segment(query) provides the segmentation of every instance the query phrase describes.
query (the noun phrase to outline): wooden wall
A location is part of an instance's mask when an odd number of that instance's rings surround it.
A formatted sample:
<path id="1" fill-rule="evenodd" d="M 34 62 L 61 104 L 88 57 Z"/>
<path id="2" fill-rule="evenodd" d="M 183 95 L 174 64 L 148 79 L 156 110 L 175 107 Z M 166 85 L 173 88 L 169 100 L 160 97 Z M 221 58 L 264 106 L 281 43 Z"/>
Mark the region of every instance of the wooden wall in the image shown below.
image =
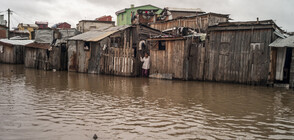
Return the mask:
<path id="1" fill-rule="evenodd" d="M 187 38 L 179 40 L 166 40 L 166 49 L 164 50 L 158 50 L 158 43 L 159 42 L 155 41 L 156 47 L 150 50 L 150 54 L 151 64 L 150 74 L 170 75 L 171 73 L 173 79 L 196 80 L 203 80 L 204 61 L 205 53 L 204 42 L 202 42 L 196 37 L 193 38 L 189 37 L 191 38 Z"/>
<path id="2" fill-rule="evenodd" d="M 84 41 L 73 41 L 75 40 L 68 41 L 68 70 L 70 71 L 85 72 L 83 73 L 107 74 L 125 76 L 139 76 L 141 69 L 141 63 L 139 57 L 143 52 L 149 50 L 138 50 L 139 42 L 147 39 L 152 35 L 159 35 L 161 32 L 144 26 L 137 25 L 136 27 L 130 27 L 109 36 L 99 41 L 95 42 L 90 42 L 90 50 L 85 52 L 84 47 Z M 120 38 L 121 42 L 116 46 L 111 42 L 113 38 Z M 105 50 L 102 49 L 106 46 Z"/>
<path id="3" fill-rule="evenodd" d="M 102 42 L 100 43 L 102 49 L 104 45 L 108 46 L 106 50 L 101 50 L 100 68 L 100 72 L 106 74 L 118 75 L 125 76 L 137 76 L 138 72 L 136 69 L 137 65 L 135 64 L 136 59 L 134 55 L 134 50 L 133 45 L 137 45 L 137 41 L 133 40 L 133 34 L 134 30 L 133 28 L 129 28 L 123 31 L 122 31 L 110 36 L 106 39 L 104 43 Z M 121 42 L 119 46 L 117 47 L 112 46 L 109 39 L 113 37 L 119 37 L 121 38 Z"/>
<path id="4" fill-rule="evenodd" d="M 24 62 L 24 46 L 12 45 L 2 45 L 3 47 L 3 53 L 0 53 L 0 63 L 17 64 L 23 64 Z"/>
<path id="5" fill-rule="evenodd" d="M 272 42 L 273 29 L 263 29 L 257 30 L 238 30 L 216 31 L 211 31 L 209 34 L 209 40 L 207 40 L 207 43 L 205 59 L 204 80 L 215 81 L 219 81 L 239 83 L 254 84 L 266 84 L 267 80 L 268 80 L 270 60 L 270 49 L 268 45 Z"/>
<path id="6" fill-rule="evenodd" d="M 205 55 L 205 44 L 203 42 L 191 43 L 190 42 L 193 40 L 187 40 L 187 43 L 188 41 L 190 45 L 191 44 L 188 51 L 189 52 L 188 61 L 188 66 L 189 66 L 187 70 L 188 70 L 188 79 L 193 80 L 204 80 L 204 73 Z"/>
<path id="7" fill-rule="evenodd" d="M 49 60 L 47 55 L 47 51 L 46 49 L 42 49 L 26 47 L 25 50 L 25 57 L 24 61 L 25 67 L 30 68 L 40 69 L 44 70 L 48 70 L 50 69 Z"/>
<path id="8" fill-rule="evenodd" d="M 151 23 L 150 26 L 152 28 L 157 29 L 161 31 L 171 28 L 176 27 L 188 27 L 199 30 L 197 31 L 200 32 L 206 32 L 208 26 L 214 25 L 221 22 L 226 22 L 228 21 L 228 17 L 212 15 L 206 14 L 208 15 L 194 17 L 186 18 L 181 18 L 173 20 L 163 22 Z"/>
<path id="9" fill-rule="evenodd" d="M 150 75 L 153 74 L 172 74 L 172 77 L 176 79 L 184 79 L 184 66 L 185 66 L 184 62 L 185 58 L 184 59 L 185 51 L 185 44 L 185 40 L 168 40 L 170 41 L 166 41 L 166 49 L 164 50 L 158 50 L 157 48 L 153 49 L 150 50 L 150 56 L 151 62 Z"/>
<path id="10" fill-rule="evenodd" d="M 62 46 L 64 45 L 60 46 L 56 47 L 57 46 L 52 47 L 52 51 L 50 51 L 50 55 L 49 59 L 50 65 L 50 69 L 61 70 L 67 70 L 67 62 L 68 64 L 67 55 L 67 51 L 66 46 Z"/>
<path id="11" fill-rule="evenodd" d="M 102 48 L 100 44 L 102 42 L 104 42 L 108 39 L 105 39 L 99 42 L 91 42 L 90 44 L 91 48 L 91 52 L 89 62 L 88 69 L 88 73 L 92 73 L 99 74 L 100 72 L 100 66 L 101 52 Z"/>

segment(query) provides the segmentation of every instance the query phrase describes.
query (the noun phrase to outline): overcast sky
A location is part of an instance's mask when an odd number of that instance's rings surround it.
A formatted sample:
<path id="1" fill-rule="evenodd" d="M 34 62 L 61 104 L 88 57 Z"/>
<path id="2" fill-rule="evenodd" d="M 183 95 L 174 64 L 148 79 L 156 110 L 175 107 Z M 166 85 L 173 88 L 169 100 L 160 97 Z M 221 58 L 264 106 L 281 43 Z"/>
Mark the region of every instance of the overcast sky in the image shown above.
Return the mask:
<path id="1" fill-rule="evenodd" d="M 20 22 L 27 23 L 33 23 L 36 21 L 48 21 L 50 26 L 56 23 L 63 22 L 69 22 L 74 28 L 80 19 L 93 19 L 105 15 L 112 15 L 114 20 L 116 20 L 115 12 L 122 9 L 130 7 L 131 4 L 135 4 L 135 6 L 150 4 L 162 8 L 166 7 L 189 8 L 200 8 L 207 12 L 214 12 L 226 14 L 230 14 L 233 21 L 256 20 L 257 16 L 261 20 L 273 19 L 283 30 L 290 31 L 294 31 L 294 0 L 145 0 L 147 1 L 139 0 L 0 0 L 0 14 L 5 14 L 3 11 L 9 8 L 14 11 L 12 18 L 12 26 L 16 27 Z M 6 14 L 4 18 L 8 18 Z"/>

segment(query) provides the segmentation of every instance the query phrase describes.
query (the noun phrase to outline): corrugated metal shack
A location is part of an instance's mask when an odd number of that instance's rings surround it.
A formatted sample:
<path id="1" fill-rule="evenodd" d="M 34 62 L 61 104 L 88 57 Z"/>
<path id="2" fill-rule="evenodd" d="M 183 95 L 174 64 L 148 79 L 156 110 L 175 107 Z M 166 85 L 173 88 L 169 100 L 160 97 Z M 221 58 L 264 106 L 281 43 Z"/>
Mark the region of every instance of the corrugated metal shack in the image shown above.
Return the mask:
<path id="1" fill-rule="evenodd" d="M 25 54 L 25 67 L 32 68 L 47 70 L 53 70 L 51 69 L 60 70 L 67 70 L 67 39 L 77 34 L 77 31 L 74 29 L 61 29 L 57 30 L 47 29 L 42 29 L 40 30 L 36 30 L 36 38 L 35 42 L 30 44 L 26 45 Z"/>
<path id="2" fill-rule="evenodd" d="M 33 68 L 37 69 L 50 70 L 51 68 L 50 63 L 49 65 L 50 51 L 48 50 L 52 50 L 51 43 L 52 45 L 54 35 L 54 31 L 50 29 L 41 29 L 35 31 L 35 42 L 34 42 L 30 44 L 26 45 L 25 52 L 25 67 L 28 68 Z"/>
<path id="3" fill-rule="evenodd" d="M 150 73 L 150 77 L 154 78 L 169 79 L 197 80 L 203 80 L 204 59 L 205 51 L 204 44 L 205 46 L 205 38 L 206 34 L 193 32 L 193 34 L 186 35 L 184 31 L 183 33 L 160 37 L 148 39 L 148 45 L 150 48 L 150 58 L 151 62 Z"/>
<path id="4" fill-rule="evenodd" d="M 49 60 L 49 56 L 50 54 L 49 49 L 51 48 L 50 43 L 39 43 L 33 42 L 35 43 L 31 43 L 27 45 L 26 44 L 25 51 L 25 56 L 24 63 L 26 68 L 32 68 L 39 69 L 48 70 L 50 69 Z"/>
<path id="5" fill-rule="evenodd" d="M 24 45 L 26 45 L 33 42 L 33 40 L 16 40 L 0 39 L 0 63 L 18 64 L 23 64 L 24 62 Z"/>
<path id="6" fill-rule="evenodd" d="M 256 84 L 260 84 L 265 85 L 268 81 L 272 79 L 272 69 L 270 69 L 271 54 L 269 44 L 271 43 L 278 37 L 275 33 L 275 31 L 281 31 L 272 20 L 262 21 L 258 21 L 244 22 L 235 22 L 221 23 L 218 25 L 212 26 L 208 28 L 208 34 L 206 42 L 206 47 L 204 75 L 204 80 L 213 81 L 231 82 L 235 83 Z"/>
<path id="7" fill-rule="evenodd" d="M 160 31 L 141 25 L 125 25 L 123 26 L 111 27 L 107 29 L 101 30 L 90 31 L 79 35 L 72 38 L 68 42 L 70 46 L 68 54 L 69 54 L 69 58 L 68 67 L 69 71 L 73 71 L 89 73 L 96 73 L 116 75 L 127 76 L 136 76 L 140 74 L 141 63 L 140 63 L 138 54 L 142 54 L 143 52 L 148 51 L 147 47 L 145 48 L 139 49 L 139 42 L 148 38 L 152 36 L 161 35 Z"/>
<path id="8" fill-rule="evenodd" d="M 294 40 L 294 36 L 285 37 L 281 36 L 281 38 L 279 38 L 269 45 L 271 48 L 271 68 L 272 70 L 271 77 L 270 81 L 276 84 L 282 84 L 289 85 L 289 87 L 293 88 L 294 86 Z"/>
<path id="9" fill-rule="evenodd" d="M 210 26 L 215 25 L 222 22 L 228 22 L 229 18 L 229 15 L 227 14 L 208 13 L 203 13 L 205 14 L 200 14 L 196 16 L 185 17 L 181 17 L 170 20 L 153 23 L 150 23 L 150 27 L 161 31 L 172 28 L 177 27 L 187 27 L 195 29 L 197 29 L 197 32 L 201 33 L 205 33 L 209 25 Z"/>

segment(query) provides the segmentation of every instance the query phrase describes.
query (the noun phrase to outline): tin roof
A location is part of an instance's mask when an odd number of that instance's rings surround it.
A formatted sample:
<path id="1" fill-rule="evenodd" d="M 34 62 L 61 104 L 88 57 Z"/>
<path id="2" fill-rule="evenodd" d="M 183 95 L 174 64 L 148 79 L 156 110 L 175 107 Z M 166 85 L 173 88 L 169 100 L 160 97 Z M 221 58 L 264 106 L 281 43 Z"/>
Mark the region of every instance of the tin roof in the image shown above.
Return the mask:
<path id="1" fill-rule="evenodd" d="M 208 31 L 220 31 L 237 30 L 245 30 L 262 29 L 271 29 L 278 30 L 282 33 L 284 33 L 284 31 L 277 26 L 273 20 L 263 20 L 261 21 L 252 21 L 230 22 L 223 22 L 216 24 L 218 25 L 209 26 Z"/>
<path id="2" fill-rule="evenodd" d="M 276 40 L 268 46 L 273 47 L 294 47 L 294 36 L 291 36 L 283 39 L 281 38 L 276 39 Z"/>
<path id="3" fill-rule="evenodd" d="M 124 26 L 119 26 L 107 28 L 106 29 L 94 30 L 83 33 L 78 35 L 71 38 L 68 39 L 70 40 L 75 40 L 90 41 L 95 42 L 105 38 L 106 37 L 119 31 L 124 30 L 132 26 L 130 25 L 122 25 Z"/>
<path id="4" fill-rule="evenodd" d="M 38 25 L 36 24 L 26 24 L 20 23 L 21 26 L 26 27 L 38 28 Z"/>
<path id="5" fill-rule="evenodd" d="M 12 40 L 4 39 L 0 39 L 0 42 L 7 44 L 14 45 L 26 45 L 31 43 L 35 41 L 33 40 Z"/>

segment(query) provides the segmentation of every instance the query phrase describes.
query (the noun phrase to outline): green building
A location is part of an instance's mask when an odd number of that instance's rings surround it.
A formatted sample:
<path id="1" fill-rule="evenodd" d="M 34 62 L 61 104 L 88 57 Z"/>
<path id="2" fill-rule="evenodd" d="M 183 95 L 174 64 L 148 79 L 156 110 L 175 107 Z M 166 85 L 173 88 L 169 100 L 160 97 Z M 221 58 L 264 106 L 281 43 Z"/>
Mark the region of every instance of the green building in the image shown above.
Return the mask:
<path id="1" fill-rule="evenodd" d="M 148 4 L 149 5 L 144 5 L 136 7 L 135 8 L 133 4 L 132 4 L 130 8 L 126 8 L 116 12 L 117 18 L 117 26 L 124 25 L 131 25 L 132 13 L 135 15 L 137 14 L 137 10 L 159 10 L 155 13 L 160 14 L 162 11 L 162 9 L 158 7 Z"/>

